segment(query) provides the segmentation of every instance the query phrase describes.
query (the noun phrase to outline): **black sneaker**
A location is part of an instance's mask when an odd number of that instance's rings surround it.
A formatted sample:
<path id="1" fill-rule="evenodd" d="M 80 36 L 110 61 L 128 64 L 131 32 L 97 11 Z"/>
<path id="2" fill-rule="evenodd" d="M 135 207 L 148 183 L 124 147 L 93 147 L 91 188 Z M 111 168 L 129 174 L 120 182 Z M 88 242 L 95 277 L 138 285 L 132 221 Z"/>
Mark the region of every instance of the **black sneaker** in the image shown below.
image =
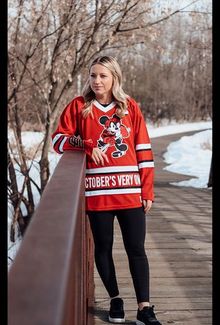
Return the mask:
<path id="1" fill-rule="evenodd" d="M 111 300 L 110 305 L 109 318 L 109 322 L 116 323 L 124 323 L 125 321 L 125 315 L 123 307 L 123 300 L 120 298 L 115 298 Z"/>
<path id="2" fill-rule="evenodd" d="M 154 311 L 154 305 L 151 307 L 145 306 L 140 312 L 139 308 L 137 312 L 137 317 L 136 324 L 139 325 L 162 325 L 156 318 Z"/>

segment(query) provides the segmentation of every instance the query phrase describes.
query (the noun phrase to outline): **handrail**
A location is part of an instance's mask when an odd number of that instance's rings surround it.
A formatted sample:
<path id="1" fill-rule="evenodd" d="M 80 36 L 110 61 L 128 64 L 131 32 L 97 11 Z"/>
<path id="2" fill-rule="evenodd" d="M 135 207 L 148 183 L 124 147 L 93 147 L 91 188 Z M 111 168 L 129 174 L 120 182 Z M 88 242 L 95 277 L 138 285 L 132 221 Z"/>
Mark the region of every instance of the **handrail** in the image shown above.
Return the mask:
<path id="1" fill-rule="evenodd" d="M 84 183 L 85 169 L 85 154 L 81 152 L 68 152 L 64 153 L 44 191 L 41 199 L 27 229 L 16 257 L 9 271 L 8 302 L 8 325 L 89 325 L 93 324 L 93 318 L 89 311 L 92 306 L 94 293 L 93 254 L 93 243 L 87 219 L 85 215 Z"/>

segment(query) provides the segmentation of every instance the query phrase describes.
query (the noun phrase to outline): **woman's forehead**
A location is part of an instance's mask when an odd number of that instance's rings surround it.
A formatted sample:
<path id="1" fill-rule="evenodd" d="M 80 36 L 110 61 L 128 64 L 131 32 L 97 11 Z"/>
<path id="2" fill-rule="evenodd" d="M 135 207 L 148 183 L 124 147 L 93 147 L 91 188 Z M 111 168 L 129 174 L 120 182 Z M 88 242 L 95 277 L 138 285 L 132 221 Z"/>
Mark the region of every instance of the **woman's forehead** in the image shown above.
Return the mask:
<path id="1" fill-rule="evenodd" d="M 96 64 L 92 66 L 90 70 L 90 74 L 91 72 L 96 73 L 106 73 L 111 74 L 111 71 L 106 67 L 100 64 Z"/>

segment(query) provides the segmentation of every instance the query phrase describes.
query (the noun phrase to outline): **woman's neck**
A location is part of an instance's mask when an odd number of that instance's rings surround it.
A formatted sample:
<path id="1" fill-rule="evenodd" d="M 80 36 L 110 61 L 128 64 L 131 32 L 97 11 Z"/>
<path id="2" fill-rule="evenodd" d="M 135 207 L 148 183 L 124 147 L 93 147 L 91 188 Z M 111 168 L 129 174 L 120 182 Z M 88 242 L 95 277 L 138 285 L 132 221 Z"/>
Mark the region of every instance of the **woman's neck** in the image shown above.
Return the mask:
<path id="1" fill-rule="evenodd" d="M 99 97 L 96 97 L 96 99 L 99 103 L 104 105 L 109 104 L 113 101 L 111 100 L 113 100 L 111 95 L 107 96 Z"/>

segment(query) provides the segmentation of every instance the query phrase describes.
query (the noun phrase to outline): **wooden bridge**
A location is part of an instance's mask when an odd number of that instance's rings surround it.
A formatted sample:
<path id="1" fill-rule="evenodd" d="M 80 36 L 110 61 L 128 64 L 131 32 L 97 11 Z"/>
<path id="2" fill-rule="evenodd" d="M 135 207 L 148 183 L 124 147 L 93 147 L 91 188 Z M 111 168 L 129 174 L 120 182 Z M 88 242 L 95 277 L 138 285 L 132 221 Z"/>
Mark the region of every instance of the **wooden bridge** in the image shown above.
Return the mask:
<path id="1" fill-rule="evenodd" d="M 9 325 L 99 325 L 108 323 L 107 319 L 109 306 L 109 299 L 95 268 L 93 270 L 92 241 L 90 231 L 83 210 L 84 198 L 78 181 L 83 177 L 84 159 L 83 155 L 77 153 L 65 153 L 60 162 L 43 196 L 40 204 L 28 229 L 9 276 Z M 188 179 L 190 177 L 164 171 L 163 155 L 169 143 L 178 139 L 184 135 L 190 135 L 194 132 L 160 137 L 152 140 L 156 168 L 155 187 L 155 202 L 147 218 L 147 228 L 146 249 L 150 266 L 150 281 L 151 303 L 155 305 L 156 314 L 162 324 L 197 325 L 212 324 L 212 230 L 211 225 L 212 203 L 211 189 L 199 189 L 174 186 L 169 183 Z M 121 296 L 125 300 L 126 324 L 135 324 L 137 306 L 127 260 L 117 220 L 115 220 L 115 239 L 113 251 Z M 55 194 L 57 198 L 57 204 L 52 205 L 50 200 L 54 199 Z M 75 168 L 80 163 L 81 172 Z M 76 181 L 71 175 L 79 175 Z M 14 293 L 25 292 L 22 296 Z M 73 154 L 76 166 L 73 166 Z M 24 283 L 28 290 L 24 291 Z"/>

